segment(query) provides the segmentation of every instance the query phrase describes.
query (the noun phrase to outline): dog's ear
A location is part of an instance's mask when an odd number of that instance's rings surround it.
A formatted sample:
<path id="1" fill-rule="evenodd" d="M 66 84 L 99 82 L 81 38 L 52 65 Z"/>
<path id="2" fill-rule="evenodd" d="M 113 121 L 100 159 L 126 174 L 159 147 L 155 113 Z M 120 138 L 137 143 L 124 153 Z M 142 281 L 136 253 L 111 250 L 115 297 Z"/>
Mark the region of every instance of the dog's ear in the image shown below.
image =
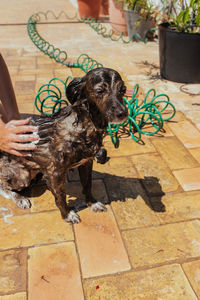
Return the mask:
<path id="1" fill-rule="evenodd" d="M 85 85 L 85 81 L 84 78 L 86 77 L 76 77 L 78 78 L 74 78 L 69 84 L 66 89 L 66 94 L 67 98 L 71 104 L 73 104 L 77 101 L 85 98 L 85 94 L 84 89 Z"/>

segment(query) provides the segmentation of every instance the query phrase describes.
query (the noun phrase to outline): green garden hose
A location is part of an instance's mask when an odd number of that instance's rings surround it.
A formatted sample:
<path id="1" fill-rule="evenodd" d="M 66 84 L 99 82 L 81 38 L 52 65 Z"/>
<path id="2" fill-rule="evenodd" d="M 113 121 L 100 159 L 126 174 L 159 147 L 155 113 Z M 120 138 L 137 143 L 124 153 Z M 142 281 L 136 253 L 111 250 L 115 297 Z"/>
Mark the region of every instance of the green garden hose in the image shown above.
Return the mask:
<path id="1" fill-rule="evenodd" d="M 36 28 L 37 23 L 41 21 L 42 17 L 45 17 L 45 20 L 47 20 L 49 14 L 53 16 L 56 19 L 60 18 L 63 14 L 67 16 L 64 12 L 62 12 L 57 16 L 51 11 L 49 11 L 45 13 L 41 12 L 35 14 L 30 17 L 27 24 L 27 31 L 30 38 L 37 48 L 52 59 L 53 59 L 57 62 L 68 67 L 73 67 L 82 69 L 86 73 L 90 70 L 95 67 L 100 67 L 103 65 L 102 64 L 91 58 L 86 54 L 81 54 L 78 58 L 76 62 L 68 62 L 67 59 L 68 57 L 66 51 L 56 48 L 51 44 L 43 38 L 41 36 L 38 32 Z"/>
<path id="2" fill-rule="evenodd" d="M 99 22 L 93 18 L 86 18 L 78 19 L 77 14 L 73 17 L 69 17 L 63 10 L 56 16 L 53 11 L 48 11 L 46 12 L 39 12 L 32 15 L 28 20 L 27 27 L 27 31 L 30 38 L 37 48 L 52 59 L 53 59 L 57 62 L 69 67 L 81 68 L 86 73 L 95 67 L 103 66 L 95 60 L 91 58 L 86 54 L 81 54 L 78 58 L 76 62 L 67 62 L 68 57 L 66 51 L 56 48 L 42 37 L 37 30 L 37 23 L 42 23 L 43 17 L 47 21 L 49 16 L 53 17 L 56 20 L 60 19 L 63 15 L 66 19 L 73 20 L 77 20 L 84 23 L 89 25 L 93 29 L 100 35 L 101 35 L 105 38 L 109 38 L 113 41 L 118 41 L 120 40 L 125 43 L 129 43 L 135 40 L 139 40 L 147 44 L 148 39 L 148 35 L 149 31 L 153 31 L 156 29 L 152 27 L 146 34 L 144 39 L 137 33 L 133 35 L 129 40 L 129 38 L 125 38 L 122 32 L 117 36 L 111 28 L 107 33 L 107 28 Z"/>

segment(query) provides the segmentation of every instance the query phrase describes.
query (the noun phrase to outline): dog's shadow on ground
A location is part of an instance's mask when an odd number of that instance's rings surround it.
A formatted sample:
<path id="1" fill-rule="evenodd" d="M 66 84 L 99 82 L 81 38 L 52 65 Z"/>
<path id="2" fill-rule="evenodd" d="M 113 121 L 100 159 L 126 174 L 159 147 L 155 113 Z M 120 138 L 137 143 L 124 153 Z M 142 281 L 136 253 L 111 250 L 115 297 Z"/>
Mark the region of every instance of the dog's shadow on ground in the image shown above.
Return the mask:
<path id="1" fill-rule="evenodd" d="M 105 204 L 109 204 L 112 202 L 119 201 L 124 202 L 128 199 L 136 200 L 138 196 L 141 196 L 147 206 L 149 206 L 153 211 L 158 212 L 165 212 L 165 207 L 162 202 L 162 198 L 165 194 L 162 190 L 162 186 L 161 186 L 157 177 L 149 176 L 143 179 L 139 178 L 129 178 L 122 176 L 118 176 L 107 173 L 103 173 L 95 171 L 93 171 L 93 186 L 92 191 L 95 198 L 99 201 Z M 77 211 L 87 208 L 84 198 L 81 192 L 82 188 L 79 178 L 78 171 L 74 170 L 73 172 L 69 172 L 67 176 L 68 182 L 66 186 L 67 187 L 68 201 L 69 206 Z M 40 175 L 32 182 L 31 186 L 23 190 L 22 194 L 27 197 L 38 197 L 42 195 L 47 188 L 45 184 L 42 179 L 42 175 Z"/>

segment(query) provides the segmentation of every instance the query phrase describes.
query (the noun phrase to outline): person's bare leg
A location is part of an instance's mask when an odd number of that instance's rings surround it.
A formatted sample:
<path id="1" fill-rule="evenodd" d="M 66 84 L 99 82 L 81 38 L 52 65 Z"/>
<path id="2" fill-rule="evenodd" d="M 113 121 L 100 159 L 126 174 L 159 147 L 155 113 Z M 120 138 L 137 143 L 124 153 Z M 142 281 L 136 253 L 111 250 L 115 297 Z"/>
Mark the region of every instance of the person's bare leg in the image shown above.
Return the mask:
<path id="1" fill-rule="evenodd" d="M 20 119 L 20 116 L 13 87 L 9 72 L 5 62 L 0 52 L 0 101 L 2 105 L 0 105 L 0 113 L 3 117 L 4 122 L 9 122 L 9 121 L 14 119 L 15 120 Z"/>

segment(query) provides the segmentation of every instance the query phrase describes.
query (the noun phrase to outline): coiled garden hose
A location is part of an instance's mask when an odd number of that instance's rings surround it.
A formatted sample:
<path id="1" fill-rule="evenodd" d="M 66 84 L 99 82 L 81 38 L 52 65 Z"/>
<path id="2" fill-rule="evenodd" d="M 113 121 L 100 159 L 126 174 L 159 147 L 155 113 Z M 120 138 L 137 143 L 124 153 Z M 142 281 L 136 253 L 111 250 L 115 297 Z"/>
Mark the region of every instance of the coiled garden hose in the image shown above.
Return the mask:
<path id="1" fill-rule="evenodd" d="M 86 54 L 81 54 L 78 58 L 76 62 L 68 62 L 67 59 L 68 57 L 66 51 L 56 48 L 42 37 L 37 30 L 37 23 L 41 23 L 44 18 L 46 22 L 49 16 L 53 17 L 56 20 L 60 19 L 63 15 L 66 19 L 73 20 L 77 20 L 84 23 L 89 25 L 93 29 L 100 35 L 101 35 L 105 38 L 109 38 L 113 41 L 117 41 L 121 40 L 124 43 L 129 43 L 135 40 L 139 40 L 147 44 L 149 31 L 154 31 L 155 29 L 154 27 L 147 31 L 144 39 L 137 33 L 133 35 L 129 40 L 129 38 L 125 38 L 122 32 L 117 36 L 111 28 L 107 33 L 107 28 L 98 21 L 91 17 L 79 19 L 77 15 L 70 17 L 63 11 L 62 11 L 56 16 L 54 12 L 50 10 L 46 12 L 39 12 L 34 14 L 28 19 L 27 26 L 27 31 L 30 38 L 37 48 L 52 59 L 53 59 L 57 62 L 69 67 L 81 68 L 86 73 L 93 68 L 102 66 L 100 63 L 90 57 Z"/>
<path id="2" fill-rule="evenodd" d="M 138 142 L 142 140 L 142 134 L 147 135 L 154 135 L 163 128 L 164 121 L 170 121 L 174 116 L 176 111 L 174 105 L 170 102 L 169 97 L 165 94 L 156 95 L 155 89 L 150 89 L 146 94 L 142 103 L 140 105 L 138 97 L 139 86 L 137 83 L 131 92 L 131 99 L 129 100 L 125 97 L 123 97 L 124 103 L 128 110 L 128 120 L 120 124 L 108 124 L 107 131 L 111 138 L 111 139 L 116 148 L 119 142 L 119 134 L 123 132 L 129 132 L 134 141 Z M 48 83 L 41 86 L 35 98 L 35 106 L 39 112 L 46 115 L 50 115 L 60 110 L 61 106 L 70 104 L 67 99 L 66 90 L 68 82 L 73 79 L 70 75 L 65 81 L 56 77 L 52 79 Z M 57 82 L 61 88 L 58 87 L 55 82 Z"/>
<path id="3" fill-rule="evenodd" d="M 145 38 L 143 39 L 139 33 L 137 33 L 133 34 L 131 38 L 128 38 L 124 36 L 123 32 L 121 32 L 118 36 L 111 28 L 107 33 L 107 28 L 103 24 L 91 17 L 87 18 L 83 17 L 80 21 L 85 23 L 86 24 L 87 24 L 93 29 L 100 35 L 101 35 L 105 38 L 108 38 L 112 40 L 113 41 L 119 41 L 121 40 L 122 42 L 127 44 L 134 41 L 141 41 L 145 43 L 147 43 L 149 39 L 148 37 L 150 32 L 153 32 L 157 29 L 155 28 L 149 28 L 145 34 Z"/>
<path id="4" fill-rule="evenodd" d="M 40 12 L 33 15 L 29 18 L 27 25 L 27 31 L 30 38 L 37 48 L 52 59 L 53 59 L 57 62 L 68 67 L 73 67 L 82 69 L 83 71 L 87 73 L 87 72 L 95 67 L 100 67 L 103 65 L 102 64 L 93 59 L 86 54 L 81 54 L 78 58 L 76 62 L 68 62 L 67 59 L 68 57 L 66 51 L 60 49 L 51 44 L 43 38 L 41 36 L 38 32 L 36 28 L 37 23 L 41 21 L 44 16 L 46 21 L 47 19 L 49 14 L 53 16 L 56 19 L 60 18 L 63 14 L 69 18 L 66 13 L 62 12 L 57 16 L 51 11 L 47 11 L 46 13 Z"/>

